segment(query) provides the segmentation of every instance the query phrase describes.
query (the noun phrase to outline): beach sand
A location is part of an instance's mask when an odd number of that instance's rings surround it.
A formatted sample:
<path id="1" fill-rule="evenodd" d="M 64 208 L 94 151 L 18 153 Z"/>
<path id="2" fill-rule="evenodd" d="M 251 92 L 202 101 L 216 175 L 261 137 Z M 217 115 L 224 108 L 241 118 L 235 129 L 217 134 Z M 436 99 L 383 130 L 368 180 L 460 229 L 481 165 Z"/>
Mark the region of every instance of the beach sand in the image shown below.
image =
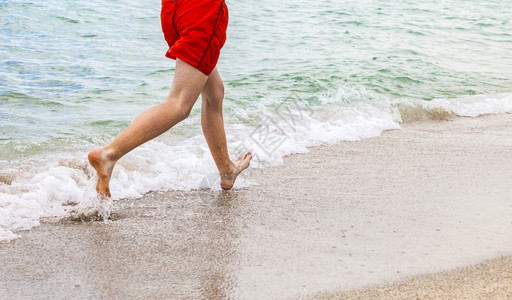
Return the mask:
<path id="1" fill-rule="evenodd" d="M 255 185 L 230 192 L 215 191 L 165 192 L 149 193 L 141 199 L 125 199 L 116 202 L 111 222 L 48 221 L 13 241 L 0 243 L 0 299 L 51 299 L 60 298 L 121 299 L 131 298 L 160 299 L 229 299 L 348 298 L 512 298 L 512 270 L 512 114 L 406 123 L 401 130 L 388 131 L 373 139 L 312 148 L 309 153 L 288 156 L 282 165 L 249 172 L 246 176 Z"/>
<path id="2" fill-rule="evenodd" d="M 414 277 L 391 285 L 376 286 L 364 289 L 341 293 L 323 294 L 314 298 L 318 300 L 337 299 L 512 299 L 512 257 L 509 256 L 487 261 L 478 265 L 462 268 L 449 272 Z"/>

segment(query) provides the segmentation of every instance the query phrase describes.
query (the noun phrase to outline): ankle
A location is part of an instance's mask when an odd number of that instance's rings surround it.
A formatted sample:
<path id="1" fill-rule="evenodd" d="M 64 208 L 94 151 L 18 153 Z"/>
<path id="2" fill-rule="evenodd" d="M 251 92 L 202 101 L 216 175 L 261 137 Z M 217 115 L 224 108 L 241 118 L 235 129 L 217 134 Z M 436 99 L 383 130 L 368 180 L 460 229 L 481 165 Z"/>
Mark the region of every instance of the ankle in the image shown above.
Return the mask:
<path id="1" fill-rule="evenodd" d="M 110 161 L 115 162 L 120 159 L 122 155 L 121 155 L 119 151 L 108 145 L 101 148 L 101 152 L 102 158 Z"/>
<path id="2" fill-rule="evenodd" d="M 219 168 L 221 176 L 228 176 L 234 173 L 235 173 L 236 169 L 234 163 L 230 162 L 229 163 L 223 164 L 224 165 L 220 168 Z"/>

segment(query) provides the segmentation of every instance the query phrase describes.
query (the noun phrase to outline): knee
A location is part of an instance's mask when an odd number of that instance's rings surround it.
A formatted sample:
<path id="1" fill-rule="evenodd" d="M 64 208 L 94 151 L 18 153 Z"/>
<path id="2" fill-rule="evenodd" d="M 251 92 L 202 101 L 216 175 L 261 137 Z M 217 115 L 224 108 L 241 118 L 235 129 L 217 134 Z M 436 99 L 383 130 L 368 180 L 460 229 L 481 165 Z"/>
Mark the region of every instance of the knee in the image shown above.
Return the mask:
<path id="1" fill-rule="evenodd" d="M 213 108 L 221 108 L 224 96 L 224 86 L 222 86 L 214 91 L 213 93 L 207 94 L 209 95 L 203 94 L 202 97 L 205 98 L 203 101 L 207 101 L 208 107 Z"/>
<path id="2" fill-rule="evenodd" d="M 180 121 L 182 121 L 189 117 L 193 107 L 193 105 L 185 104 L 186 103 L 181 103 L 177 106 L 177 110 Z"/>
<path id="3" fill-rule="evenodd" d="M 217 90 L 215 94 L 215 97 L 220 101 L 222 101 L 224 97 L 224 93 L 225 89 L 224 90 L 224 85 L 221 85 Z"/>
<path id="4" fill-rule="evenodd" d="M 190 114 L 193 107 L 193 104 L 186 103 L 188 102 L 181 99 L 174 100 L 172 99 L 168 99 L 169 107 L 170 105 L 169 110 L 175 113 L 179 121 L 182 121 L 186 119 Z"/>
<path id="5" fill-rule="evenodd" d="M 217 100 L 217 101 L 222 102 L 224 97 L 224 93 L 225 89 L 224 90 L 224 85 L 221 85 L 218 89 L 215 94 L 215 96 Z"/>

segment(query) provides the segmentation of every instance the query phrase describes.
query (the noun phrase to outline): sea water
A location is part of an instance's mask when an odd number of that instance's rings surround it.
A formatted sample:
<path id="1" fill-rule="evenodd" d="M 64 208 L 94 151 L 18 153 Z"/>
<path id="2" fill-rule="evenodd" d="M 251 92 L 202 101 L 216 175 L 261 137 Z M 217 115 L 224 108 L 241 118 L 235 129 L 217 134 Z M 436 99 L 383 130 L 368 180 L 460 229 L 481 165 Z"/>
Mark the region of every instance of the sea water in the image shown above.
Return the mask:
<path id="1" fill-rule="evenodd" d="M 308 151 L 306 147 L 376 137 L 385 130 L 398 129 L 402 122 L 425 119 L 444 119 L 454 115 L 475 117 L 483 114 L 512 112 L 512 1 L 378 1 L 374 0 L 342 1 L 245 1 L 227 1 L 230 13 L 227 41 L 217 66 L 226 86 L 224 113 L 230 154 L 234 157 L 246 151 L 255 153 L 251 169 L 279 164 L 284 155 Z M 174 62 L 164 57 L 167 46 L 161 33 L 159 15 L 160 1 L 109 0 L 27 1 L 0 0 L 0 240 L 17 238 L 17 232 L 37 226 L 43 217 L 69 218 L 73 207 L 83 205 L 92 198 L 95 176 L 86 159 L 87 152 L 112 140 L 142 111 L 165 100 L 173 77 Z M 167 133 L 135 150 L 120 161 L 114 172 L 111 187 L 114 200 L 130 197 L 139 197 L 150 191 L 185 190 L 217 187 L 209 179 L 216 169 L 201 131 L 199 100 L 190 117 Z M 250 175 L 238 180 L 235 188 L 251 185 Z"/>

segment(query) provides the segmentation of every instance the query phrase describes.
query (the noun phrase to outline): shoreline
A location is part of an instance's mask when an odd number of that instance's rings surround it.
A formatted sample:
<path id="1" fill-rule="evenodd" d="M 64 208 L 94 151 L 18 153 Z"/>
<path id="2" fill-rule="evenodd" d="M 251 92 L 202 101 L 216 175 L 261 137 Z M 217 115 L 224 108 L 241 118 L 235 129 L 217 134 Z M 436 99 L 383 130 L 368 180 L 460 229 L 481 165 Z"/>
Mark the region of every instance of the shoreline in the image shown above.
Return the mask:
<path id="1" fill-rule="evenodd" d="M 310 299 L 321 300 L 348 299 L 461 299 L 508 299 L 512 298 L 512 256 L 506 256 L 480 262 L 479 264 L 459 268 L 446 272 L 422 275 L 416 276 L 385 285 L 372 285 L 360 289 L 336 293 L 322 293 Z"/>
<path id="2" fill-rule="evenodd" d="M 168 298 L 232 298 L 239 299 L 312 297 L 322 292 L 351 291 L 364 288 L 353 293 L 364 293 L 379 284 L 413 278 L 409 286 L 420 295 L 429 291 L 414 282 L 422 274 L 448 274 L 447 281 L 455 287 L 458 283 L 451 270 L 493 259 L 507 263 L 495 277 L 508 274 L 512 250 L 511 195 L 512 168 L 509 155 L 512 150 L 512 114 L 502 114 L 470 118 L 456 118 L 450 121 L 405 123 L 400 130 L 387 131 L 372 139 L 311 148 L 309 153 L 287 156 L 283 165 L 249 172 L 247 176 L 258 185 L 232 191 L 152 192 L 139 199 L 124 199 L 116 202 L 111 223 L 65 221 L 45 224 L 22 233 L 20 238 L 10 242 L 0 242 L 0 255 L 5 261 L 0 266 L 0 281 L 0 294 L 11 298 L 44 297 L 82 297 L 119 299 L 125 297 Z M 468 270 L 461 273 L 474 275 L 479 272 Z"/>

